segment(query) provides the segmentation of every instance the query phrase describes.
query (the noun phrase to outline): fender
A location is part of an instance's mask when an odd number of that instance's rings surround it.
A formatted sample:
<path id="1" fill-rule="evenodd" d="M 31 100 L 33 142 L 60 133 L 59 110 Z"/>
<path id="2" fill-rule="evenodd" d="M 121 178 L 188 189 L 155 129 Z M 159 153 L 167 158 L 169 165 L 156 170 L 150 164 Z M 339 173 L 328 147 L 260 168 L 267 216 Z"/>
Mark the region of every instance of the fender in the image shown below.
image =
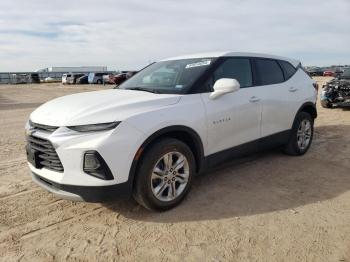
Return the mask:
<path id="1" fill-rule="evenodd" d="M 312 102 L 305 102 L 298 110 L 295 115 L 292 125 L 291 129 L 293 129 L 293 128 L 295 121 L 296 117 L 300 112 L 304 111 L 309 113 L 315 120 L 317 117 L 317 113 L 316 104 Z"/>
<path id="2" fill-rule="evenodd" d="M 316 104 L 312 102 L 307 102 L 305 103 L 301 106 L 297 112 L 296 116 L 299 112 L 304 111 L 309 112 L 315 120 L 317 117 L 317 111 Z M 311 113 L 310 111 L 311 108 Z"/>
<path id="3" fill-rule="evenodd" d="M 134 179 L 139 162 L 140 159 L 145 149 L 158 139 L 159 139 L 168 135 L 176 138 L 176 133 L 185 133 L 190 138 L 193 145 L 191 146 L 189 145 L 194 154 L 196 162 L 196 167 L 197 173 L 200 171 L 203 164 L 204 154 L 204 150 L 202 140 L 196 131 L 189 127 L 178 125 L 173 126 L 169 126 L 161 129 L 157 131 L 148 137 L 143 143 L 138 150 L 135 155 L 130 169 L 128 183 L 131 187 L 130 190 L 132 190 L 133 182 L 134 184 Z"/>

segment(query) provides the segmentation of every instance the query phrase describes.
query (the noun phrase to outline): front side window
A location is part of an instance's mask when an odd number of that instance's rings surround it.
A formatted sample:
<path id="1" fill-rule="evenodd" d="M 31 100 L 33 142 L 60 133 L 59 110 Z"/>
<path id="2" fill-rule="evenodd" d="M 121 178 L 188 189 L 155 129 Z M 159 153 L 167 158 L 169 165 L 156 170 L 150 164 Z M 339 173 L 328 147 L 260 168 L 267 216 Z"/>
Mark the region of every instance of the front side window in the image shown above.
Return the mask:
<path id="1" fill-rule="evenodd" d="M 120 85 L 120 89 L 125 89 L 140 90 L 158 93 L 184 94 L 205 71 L 212 65 L 214 58 L 195 58 L 193 59 L 186 59 L 163 61 L 150 65 Z"/>
<path id="2" fill-rule="evenodd" d="M 258 58 L 254 60 L 256 61 L 255 62 L 257 74 L 257 81 L 258 85 L 269 85 L 284 82 L 284 78 L 282 70 L 277 61 L 270 59 L 262 59 Z"/>
<path id="3" fill-rule="evenodd" d="M 253 85 L 252 76 L 251 66 L 249 58 L 228 58 L 223 61 L 221 65 L 214 71 L 212 75 L 209 79 L 207 83 L 209 90 L 213 91 L 213 86 L 216 81 L 222 78 L 227 78 L 236 79 L 240 84 L 241 88 L 250 87 Z"/>

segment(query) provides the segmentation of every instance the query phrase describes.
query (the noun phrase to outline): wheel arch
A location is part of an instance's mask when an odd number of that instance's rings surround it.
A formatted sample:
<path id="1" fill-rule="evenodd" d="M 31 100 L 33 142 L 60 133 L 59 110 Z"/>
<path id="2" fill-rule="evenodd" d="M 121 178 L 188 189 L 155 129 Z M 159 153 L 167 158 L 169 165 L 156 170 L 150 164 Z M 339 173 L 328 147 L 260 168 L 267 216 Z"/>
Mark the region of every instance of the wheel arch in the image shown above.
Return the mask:
<path id="1" fill-rule="evenodd" d="M 310 102 L 307 102 L 303 104 L 299 109 L 296 115 L 300 112 L 305 112 L 310 114 L 314 119 L 317 118 L 317 112 L 316 105 L 314 103 Z"/>
<path id="2" fill-rule="evenodd" d="M 198 173 L 202 167 L 204 155 L 204 150 L 202 141 L 200 137 L 196 131 L 189 127 L 180 125 L 173 126 L 169 126 L 161 129 L 157 131 L 148 137 L 142 144 L 137 151 L 135 155 L 130 169 L 129 178 L 130 182 L 134 183 L 134 180 L 139 163 L 142 156 L 147 150 L 150 146 L 158 141 L 163 138 L 168 138 L 168 137 L 177 139 L 183 142 L 189 146 L 194 155 L 196 163 L 196 172 Z"/>

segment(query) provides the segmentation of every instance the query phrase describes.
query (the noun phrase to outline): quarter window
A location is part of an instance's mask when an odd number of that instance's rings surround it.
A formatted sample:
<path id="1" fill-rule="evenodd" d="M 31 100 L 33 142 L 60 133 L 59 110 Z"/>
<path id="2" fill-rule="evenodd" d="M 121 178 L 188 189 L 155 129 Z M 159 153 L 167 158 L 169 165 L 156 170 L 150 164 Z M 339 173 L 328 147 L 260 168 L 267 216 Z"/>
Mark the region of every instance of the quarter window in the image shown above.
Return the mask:
<path id="1" fill-rule="evenodd" d="M 219 79 L 224 78 L 232 78 L 237 80 L 242 88 L 252 86 L 252 75 L 250 61 L 248 58 L 227 58 L 213 73 L 208 82 L 209 88 L 211 90 L 213 90 L 213 86 L 215 82 Z"/>
<path id="2" fill-rule="evenodd" d="M 285 77 L 286 81 L 287 80 L 292 76 L 293 76 L 296 71 L 296 68 L 289 63 L 285 61 L 279 61 L 280 64 L 283 70 Z"/>
<path id="3" fill-rule="evenodd" d="M 259 59 L 259 58 L 255 60 L 256 69 L 257 73 L 257 81 L 259 85 L 268 85 L 280 83 L 284 81 L 284 78 L 282 70 L 277 61 L 269 59 Z"/>

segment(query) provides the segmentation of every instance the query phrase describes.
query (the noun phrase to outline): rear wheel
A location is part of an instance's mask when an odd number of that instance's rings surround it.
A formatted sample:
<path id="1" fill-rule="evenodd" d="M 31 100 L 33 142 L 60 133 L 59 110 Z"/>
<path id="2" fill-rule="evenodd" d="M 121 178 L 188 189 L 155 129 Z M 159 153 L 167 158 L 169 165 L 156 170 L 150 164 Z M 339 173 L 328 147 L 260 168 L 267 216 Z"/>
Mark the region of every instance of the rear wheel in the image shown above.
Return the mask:
<path id="1" fill-rule="evenodd" d="M 102 80 L 99 79 L 99 81 L 98 79 L 96 83 L 98 84 L 102 84 Z"/>
<path id="2" fill-rule="evenodd" d="M 305 112 L 300 112 L 296 117 L 291 133 L 289 141 L 284 150 L 284 152 L 290 155 L 302 155 L 306 153 L 310 146 L 313 138 L 314 124 L 314 120 L 309 113 Z"/>
<path id="3" fill-rule="evenodd" d="M 146 151 L 143 156 L 140 164 L 138 168 L 133 195 L 137 202 L 148 209 L 163 211 L 174 207 L 180 203 L 188 192 L 190 188 L 195 168 L 195 162 L 193 154 L 189 147 L 184 143 L 178 140 L 170 138 L 167 138 L 159 141 Z"/>

